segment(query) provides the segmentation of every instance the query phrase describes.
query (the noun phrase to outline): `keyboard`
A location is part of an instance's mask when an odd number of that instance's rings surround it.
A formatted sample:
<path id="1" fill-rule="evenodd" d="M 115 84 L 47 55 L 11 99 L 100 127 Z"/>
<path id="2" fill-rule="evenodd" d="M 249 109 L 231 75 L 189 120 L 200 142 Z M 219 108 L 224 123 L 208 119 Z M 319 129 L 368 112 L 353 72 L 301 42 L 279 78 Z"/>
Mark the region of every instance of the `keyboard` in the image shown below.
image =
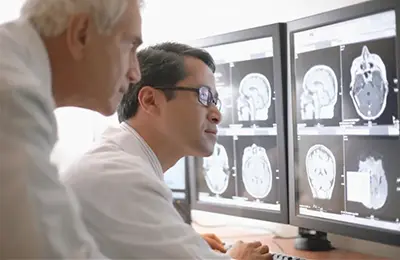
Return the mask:
<path id="1" fill-rule="evenodd" d="M 282 253 L 272 253 L 273 259 L 274 260 L 307 260 L 304 258 L 293 256 L 287 255 Z"/>
<path id="2" fill-rule="evenodd" d="M 273 257 L 273 260 L 307 260 L 307 259 L 299 257 L 289 255 L 281 253 L 271 253 Z M 234 245 L 232 244 L 226 244 L 225 247 L 225 248 L 227 251 Z"/>

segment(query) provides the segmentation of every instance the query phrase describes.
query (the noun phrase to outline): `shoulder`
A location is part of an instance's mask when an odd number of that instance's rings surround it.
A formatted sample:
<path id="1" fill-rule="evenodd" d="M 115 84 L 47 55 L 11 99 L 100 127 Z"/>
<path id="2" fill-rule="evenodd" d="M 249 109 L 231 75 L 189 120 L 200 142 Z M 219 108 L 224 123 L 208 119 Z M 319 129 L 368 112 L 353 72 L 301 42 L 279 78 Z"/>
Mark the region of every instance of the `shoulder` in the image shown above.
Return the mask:
<path id="1" fill-rule="evenodd" d="M 146 188 L 156 191 L 160 191 L 164 190 L 164 182 L 155 175 L 149 162 L 139 156 L 130 154 L 122 150 L 117 144 L 110 142 L 106 142 L 95 147 L 72 164 L 62 175 L 62 181 L 72 188 L 75 192 L 80 193 L 87 190 L 98 191 L 109 188 L 117 189 L 115 192 L 121 192 L 134 189 L 138 190 Z"/>

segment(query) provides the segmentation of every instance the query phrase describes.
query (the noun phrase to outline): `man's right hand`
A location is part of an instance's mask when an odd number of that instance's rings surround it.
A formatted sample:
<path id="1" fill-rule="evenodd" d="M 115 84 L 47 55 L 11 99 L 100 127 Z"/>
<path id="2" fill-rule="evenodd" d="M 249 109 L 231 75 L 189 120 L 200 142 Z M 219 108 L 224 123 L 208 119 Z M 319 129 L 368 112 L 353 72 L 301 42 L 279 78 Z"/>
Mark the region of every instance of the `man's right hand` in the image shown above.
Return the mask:
<path id="1" fill-rule="evenodd" d="M 263 246 L 261 242 L 257 242 L 245 243 L 241 241 L 237 241 L 227 253 L 229 255 L 234 259 L 239 260 L 272 260 L 272 256 L 269 252 L 269 250 L 268 246 L 264 245 Z"/>

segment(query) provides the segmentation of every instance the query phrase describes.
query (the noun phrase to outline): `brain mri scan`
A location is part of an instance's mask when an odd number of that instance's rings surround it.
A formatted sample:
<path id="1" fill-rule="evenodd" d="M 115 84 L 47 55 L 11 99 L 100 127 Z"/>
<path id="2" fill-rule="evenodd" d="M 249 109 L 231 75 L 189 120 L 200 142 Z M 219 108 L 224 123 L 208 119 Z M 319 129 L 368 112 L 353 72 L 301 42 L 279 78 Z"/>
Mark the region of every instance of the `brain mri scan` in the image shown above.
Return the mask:
<path id="1" fill-rule="evenodd" d="M 228 186 L 229 182 L 229 169 L 228 156 L 225 148 L 223 145 L 216 143 L 214 150 L 212 155 L 203 159 L 203 163 L 204 175 L 207 185 L 211 192 L 217 195 L 220 195 L 225 192 Z"/>
<path id="2" fill-rule="evenodd" d="M 304 77 L 302 86 L 303 92 L 300 97 L 301 117 L 303 120 L 322 119 L 332 119 L 334 116 L 334 108 L 337 101 L 338 87 L 338 81 L 335 72 L 329 67 L 325 65 L 317 65 L 310 68 L 306 73 Z"/>
<path id="3" fill-rule="evenodd" d="M 271 86 L 269 80 L 263 75 L 259 73 L 250 73 L 243 78 L 240 83 L 239 90 L 239 96 L 237 100 L 238 116 L 238 121 L 249 121 L 268 120 L 268 111 L 271 104 L 272 95 L 271 91 Z"/>
<path id="4" fill-rule="evenodd" d="M 362 49 L 361 55 L 353 60 L 350 71 L 351 75 L 350 93 L 355 109 L 360 117 L 365 120 L 374 120 L 381 116 L 386 107 L 386 103 L 388 92 L 388 84 L 385 65 L 379 55 L 370 53 L 368 47 L 364 45 Z"/>
<path id="5" fill-rule="evenodd" d="M 243 153 L 242 164 L 242 180 L 245 188 L 248 193 L 253 197 L 257 199 L 261 199 L 267 197 L 272 187 L 272 171 L 270 162 L 265 149 L 255 144 L 250 146 L 245 148 Z"/>
<path id="6" fill-rule="evenodd" d="M 228 112 L 232 107 L 232 88 L 224 87 L 217 87 L 216 89 L 218 93 L 219 98 L 221 102 L 221 109 L 220 111 L 222 115 L 226 115 Z"/>
<path id="7" fill-rule="evenodd" d="M 382 159 L 375 160 L 373 157 L 369 157 L 364 160 L 359 162 L 359 167 L 358 171 L 369 175 L 370 183 L 370 198 L 363 201 L 363 205 L 367 208 L 376 210 L 381 208 L 385 204 L 388 194 L 388 185 L 384 169 L 383 170 Z"/>
<path id="8" fill-rule="evenodd" d="M 331 199 L 335 183 L 336 171 L 336 162 L 335 158 L 333 154 L 325 145 L 318 144 L 311 147 L 308 151 L 306 158 L 306 170 L 309 184 L 312 192 L 313 198 L 319 199 L 323 199 L 327 200 Z"/>

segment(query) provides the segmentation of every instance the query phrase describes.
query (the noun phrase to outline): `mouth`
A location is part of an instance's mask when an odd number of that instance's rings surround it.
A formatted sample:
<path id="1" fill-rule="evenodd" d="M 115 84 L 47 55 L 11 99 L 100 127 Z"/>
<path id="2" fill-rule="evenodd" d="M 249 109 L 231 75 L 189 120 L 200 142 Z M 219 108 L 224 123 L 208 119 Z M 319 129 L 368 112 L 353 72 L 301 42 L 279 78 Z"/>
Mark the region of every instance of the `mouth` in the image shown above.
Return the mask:
<path id="1" fill-rule="evenodd" d="M 217 130 L 205 130 L 206 133 L 210 134 L 217 135 Z"/>

